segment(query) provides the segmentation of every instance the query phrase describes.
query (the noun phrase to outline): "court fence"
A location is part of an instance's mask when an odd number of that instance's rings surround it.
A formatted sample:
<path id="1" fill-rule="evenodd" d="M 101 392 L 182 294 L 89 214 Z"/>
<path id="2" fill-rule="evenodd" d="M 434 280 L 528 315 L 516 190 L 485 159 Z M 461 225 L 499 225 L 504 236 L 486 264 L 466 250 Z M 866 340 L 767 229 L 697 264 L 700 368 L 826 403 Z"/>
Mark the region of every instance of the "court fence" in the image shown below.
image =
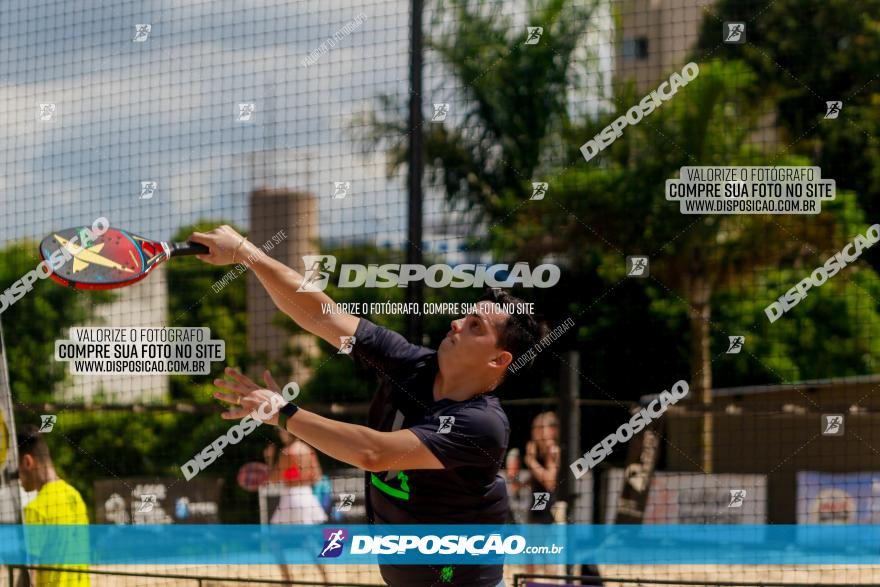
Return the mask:
<path id="1" fill-rule="evenodd" d="M 165 579 L 169 581 L 192 581 L 196 583 L 196 587 L 203 587 L 207 584 L 234 583 L 242 583 L 280 585 L 287 585 L 349 587 L 382 587 L 378 584 L 364 583 L 341 583 L 337 581 L 331 582 L 270 579 L 226 577 L 220 577 L 205 575 L 195 575 L 164 573 L 140 573 L 134 572 L 85 569 L 72 569 L 60 567 L 29 565 L 8 565 L 6 574 L 8 587 L 16 586 L 15 577 L 16 570 L 20 573 L 31 570 L 53 570 L 74 573 L 105 576 L 136 578 Z"/>
<path id="2" fill-rule="evenodd" d="M 841 584 L 823 583 L 768 582 L 764 581 L 752 582 L 704 581 L 649 579 L 602 577 L 595 575 L 566 575 L 544 574 L 526 574 L 514 574 L 513 587 L 568 587 L 576 585 L 583 586 L 626 587 L 634 586 L 638 587 L 655 585 L 668 586 L 707 587 L 711 586 L 722 587 L 807 587 L 838 587 Z M 873 583 L 859 583 L 860 586 L 877 585 Z M 545 581 L 554 581 L 551 584 Z"/>

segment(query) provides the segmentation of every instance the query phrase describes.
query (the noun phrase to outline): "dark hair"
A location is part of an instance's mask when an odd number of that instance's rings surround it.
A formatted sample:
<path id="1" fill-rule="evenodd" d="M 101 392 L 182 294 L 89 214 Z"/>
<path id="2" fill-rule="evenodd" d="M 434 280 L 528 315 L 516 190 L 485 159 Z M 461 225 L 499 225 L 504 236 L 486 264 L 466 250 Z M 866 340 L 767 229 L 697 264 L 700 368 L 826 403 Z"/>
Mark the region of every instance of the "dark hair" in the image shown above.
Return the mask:
<path id="1" fill-rule="evenodd" d="M 36 460 L 45 462 L 50 460 L 50 455 L 48 447 L 42 435 L 36 426 L 30 425 L 22 428 L 16 433 L 19 459 L 25 455 L 30 455 Z"/>
<path id="2" fill-rule="evenodd" d="M 545 328 L 530 314 L 522 312 L 510 312 L 508 318 L 498 332 L 498 347 L 511 353 L 515 362 L 526 355 L 528 351 L 538 343 L 544 335 Z M 526 304 L 523 300 L 507 292 L 497 288 L 493 288 L 486 291 L 479 301 L 489 301 L 503 305 L 512 304 Z M 528 370 L 534 364 L 534 359 L 529 359 L 523 366 L 515 371 L 517 375 Z M 510 369 L 505 377 L 510 374 Z"/>

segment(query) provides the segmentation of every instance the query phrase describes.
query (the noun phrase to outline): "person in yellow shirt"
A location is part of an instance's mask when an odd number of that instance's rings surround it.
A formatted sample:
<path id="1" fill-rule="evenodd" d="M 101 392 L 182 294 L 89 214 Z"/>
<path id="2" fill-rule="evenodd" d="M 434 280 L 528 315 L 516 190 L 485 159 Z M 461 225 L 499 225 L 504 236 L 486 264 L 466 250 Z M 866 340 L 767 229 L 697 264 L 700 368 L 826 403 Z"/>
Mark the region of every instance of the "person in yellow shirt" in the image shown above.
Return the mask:
<path id="1" fill-rule="evenodd" d="M 38 491 L 37 497 L 24 507 L 24 523 L 28 525 L 89 525 L 86 507 L 78 491 L 59 477 L 56 472 L 45 440 L 36 427 L 30 426 L 17 434 L 20 482 L 25 491 Z M 29 533 L 27 543 L 29 554 L 38 559 L 47 539 L 51 535 L 53 552 L 74 555 L 88 552 L 88 533 L 85 527 L 81 537 L 67 532 Z M 39 569 L 34 574 L 36 587 L 90 587 L 89 574 Z M 47 563 L 48 566 L 87 570 L 87 565 L 64 565 Z"/>

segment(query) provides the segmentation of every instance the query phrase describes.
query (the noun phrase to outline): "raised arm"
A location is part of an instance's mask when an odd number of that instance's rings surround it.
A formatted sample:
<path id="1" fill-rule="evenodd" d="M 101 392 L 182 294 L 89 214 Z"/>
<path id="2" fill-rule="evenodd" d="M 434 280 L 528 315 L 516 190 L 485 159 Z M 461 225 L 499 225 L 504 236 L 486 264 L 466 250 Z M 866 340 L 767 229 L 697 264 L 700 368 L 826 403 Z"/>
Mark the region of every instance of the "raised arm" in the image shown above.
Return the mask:
<path id="1" fill-rule="evenodd" d="M 304 282 L 303 275 L 266 255 L 259 247 L 247 240 L 226 224 L 206 233 L 195 232 L 191 235 L 190 240 L 208 246 L 211 253 L 197 256 L 201 260 L 214 265 L 241 263 L 249 267 L 269 294 L 278 308 L 305 330 L 323 339 L 335 347 L 340 348 L 340 337 L 354 335 L 359 320 L 356 316 L 338 312 L 335 303 L 323 291 L 298 291 Z M 325 309 L 332 307 L 334 311 L 325 314 Z"/>
<path id="2" fill-rule="evenodd" d="M 425 444 L 411 431 L 407 429 L 390 432 L 381 432 L 363 426 L 332 420 L 304 410 L 300 410 L 286 422 L 286 429 L 308 445 L 335 459 L 368 471 L 377 472 L 392 469 L 444 469 L 443 465 Z M 237 381 L 215 379 L 214 384 L 231 393 L 215 392 L 213 397 L 231 405 L 230 409 L 222 414 L 223 419 L 240 419 L 248 415 L 258 414 L 259 409 L 272 414 L 262 422 L 273 425 L 278 423 L 277 411 L 279 406 L 285 403 L 276 391 L 259 387 L 236 371 L 227 368 L 227 373 Z"/>
<path id="3" fill-rule="evenodd" d="M 287 421 L 286 429 L 316 449 L 333 458 L 367 471 L 378 472 L 393 469 L 440 469 L 444 468 L 435 455 L 409 430 L 405 429 L 392 432 L 381 432 L 363 426 L 332 420 L 304 410 L 299 410 L 296 415 Z M 276 415 L 271 423 L 277 423 Z"/>

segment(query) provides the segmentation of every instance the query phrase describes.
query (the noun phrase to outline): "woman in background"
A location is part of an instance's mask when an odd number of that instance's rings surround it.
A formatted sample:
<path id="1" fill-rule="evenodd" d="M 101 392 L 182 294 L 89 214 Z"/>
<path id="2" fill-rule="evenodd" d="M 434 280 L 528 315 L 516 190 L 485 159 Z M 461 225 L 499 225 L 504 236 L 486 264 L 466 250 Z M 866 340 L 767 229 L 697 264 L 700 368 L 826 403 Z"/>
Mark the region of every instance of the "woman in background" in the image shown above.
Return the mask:
<path id="1" fill-rule="evenodd" d="M 558 515 L 563 519 L 555 519 L 553 506 L 556 502 L 557 481 L 560 467 L 559 424 L 555 412 L 543 412 L 533 419 L 531 439 L 527 444 L 524 461 L 531 475 L 531 487 L 534 497 L 541 493 L 549 494 L 546 501 L 542 501 L 545 509 L 529 510 L 528 522 L 534 524 L 566 523 L 562 509 Z M 601 587 L 603 583 L 597 565 L 581 565 L 579 575 L 597 577 L 586 581 L 589 586 Z M 527 572 L 535 573 L 537 568 L 533 565 L 527 565 Z M 539 502 L 536 496 L 533 506 Z"/>
<path id="2" fill-rule="evenodd" d="M 560 464 L 560 448 L 558 444 L 559 433 L 557 417 L 554 412 L 543 412 L 534 418 L 532 425 L 531 438 L 527 443 L 524 462 L 531 474 L 531 488 L 535 500 L 529 513 L 528 522 L 532 524 L 550 524 L 554 523 L 552 508 L 556 501 L 556 487 Z M 540 500 L 537 496 L 543 494 Z"/>
<path id="3" fill-rule="evenodd" d="M 270 467 L 269 483 L 283 483 L 287 488 L 281 495 L 280 502 L 270 520 L 270 524 L 324 524 L 328 519 L 325 511 L 311 488 L 321 480 L 322 470 L 314 449 L 287 432 L 279 429 L 279 435 L 282 445 L 280 451 L 273 443 L 267 447 L 264 455 Z"/>
<path id="4" fill-rule="evenodd" d="M 527 443 L 523 461 L 529 473 L 529 486 L 531 490 L 531 501 L 526 523 L 533 524 L 554 524 L 553 510 L 556 503 L 556 488 L 560 462 L 560 449 L 558 443 L 559 432 L 556 415 L 552 412 L 544 412 L 537 415 L 532 422 L 531 438 Z M 528 563 L 526 567 L 527 574 L 548 573 L 554 571 L 553 566 Z"/>
<path id="5" fill-rule="evenodd" d="M 280 451 L 273 442 L 267 446 L 264 452 L 265 459 L 270 468 L 268 483 L 283 483 L 285 487 L 279 503 L 270 520 L 270 524 L 324 524 L 328 518 L 326 513 L 313 491 L 313 486 L 322 479 L 322 470 L 314 449 L 286 431 L 278 430 L 282 447 Z M 280 565 L 284 581 L 290 581 L 291 577 L 287 566 L 282 561 Z M 318 569 L 324 581 L 328 582 L 327 572 L 323 566 L 319 564 Z"/>

